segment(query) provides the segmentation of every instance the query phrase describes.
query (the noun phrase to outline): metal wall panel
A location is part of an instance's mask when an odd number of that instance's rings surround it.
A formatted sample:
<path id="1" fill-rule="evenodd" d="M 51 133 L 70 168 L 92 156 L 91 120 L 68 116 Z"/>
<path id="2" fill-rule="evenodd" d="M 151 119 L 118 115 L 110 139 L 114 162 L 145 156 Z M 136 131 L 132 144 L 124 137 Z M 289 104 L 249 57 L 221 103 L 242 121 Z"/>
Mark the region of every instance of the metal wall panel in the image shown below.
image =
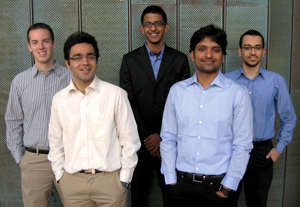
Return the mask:
<path id="1" fill-rule="evenodd" d="M 128 3 L 125 1 L 118 1 L 104 0 L 100 1 L 96 0 L 91 0 L 87 1 L 82 1 L 82 27 L 83 31 L 87 32 L 93 35 L 97 40 L 100 53 L 100 57 L 98 63 L 97 76 L 101 79 L 117 85 L 119 85 L 119 71 L 123 54 L 128 53 Z"/>
<path id="2" fill-rule="evenodd" d="M 294 14 L 293 15 L 293 27 L 292 40 L 292 54 L 291 58 L 292 62 L 291 67 L 291 76 L 290 81 L 291 85 L 291 95 L 296 113 L 298 118 L 297 123 L 292 142 L 287 149 L 286 160 L 286 167 L 284 188 L 283 207 L 298 207 L 300 204 L 300 197 L 298 191 L 300 184 L 300 179 L 299 175 L 300 169 L 300 164 L 299 160 L 300 156 L 300 120 L 300 74 L 299 70 L 300 64 L 300 60 L 299 56 L 300 52 L 300 0 L 295 0 L 293 7 Z M 287 14 L 291 14 L 291 10 Z"/>
<path id="3" fill-rule="evenodd" d="M 214 1 L 215 0 L 205 1 L 199 1 L 182 0 L 180 3 L 180 46 L 179 50 L 186 54 L 189 58 L 189 60 L 192 76 L 196 72 L 196 68 L 195 63 L 191 61 L 189 52 L 190 46 L 190 40 L 195 31 L 199 30 L 202 27 L 211 24 L 213 24 L 221 28 L 222 28 L 222 17 L 223 13 L 222 6 L 222 1 L 218 0 Z"/>
<path id="4" fill-rule="evenodd" d="M 21 193 L 21 189 L 20 170 L 18 166 L 15 162 L 6 146 L 5 127 L 4 116 L 6 108 L 8 96 L 10 88 L 10 84 L 15 75 L 31 66 L 31 56 L 28 50 L 26 34 L 27 29 L 30 24 L 30 15 L 28 1 L 18 0 L 2 0 L 0 10 L 0 61 L 1 65 L 0 74 L 0 191 L 1 207 L 22 206 Z"/>
<path id="5" fill-rule="evenodd" d="M 33 16 L 34 23 L 43 22 L 50 25 L 53 30 L 55 39 L 57 44 L 57 46 L 53 53 L 54 59 L 58 61 L 62 66 L 65 66 L 63 51 L 63 46 L 65 41 L 69 35 L 73 32 L 78 31 L 78 0 L 55 0 L 47 1 L 33 0 L 33 12 L 34 18 Z"/>
<path id="6" fill-rule="evenodd" d="M 248 1 L 228 0 L 227 3 L 226 28 L 228 43 L 227 49 L 228 53 L 226 60 L 226 72 L 229 72 L 239 68 L 241 66 L 242 60 L 236 61 L 236 55 L 238 55 L 237 51 L 239 47 L 239 40 L 241 35 L 245 32 L 250 29 L 254 29 L 260 31 L 265 38 L 265 43 L 267 39 L 268 17 L 268 1 L 264 0 Z M 264 68 L 267 60 L 263 58 L 261 63 Z"/>

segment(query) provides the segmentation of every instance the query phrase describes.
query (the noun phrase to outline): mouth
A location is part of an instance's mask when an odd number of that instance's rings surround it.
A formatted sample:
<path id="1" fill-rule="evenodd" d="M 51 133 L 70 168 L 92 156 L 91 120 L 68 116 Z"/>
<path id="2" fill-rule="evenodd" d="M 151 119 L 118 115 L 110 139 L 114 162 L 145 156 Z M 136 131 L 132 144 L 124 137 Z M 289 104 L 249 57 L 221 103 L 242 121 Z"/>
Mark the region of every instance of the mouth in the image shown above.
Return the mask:
<path id="1" fill-rule="evenodd" d="M 150 33 L 150 36 L 154 38 L 158 36 L 158 33 Z"/>
<path id="2" fill-rule="evenodd" d="M 44 52 L 38 52 L 38 55 L 42 56 L 46 56 L 46 51 L 42 51 Z"/>
<path id="3" fill-rule="evenodd" d="M 81 70 L 79 71 L 85 74 L 89 73 L 92 69 L 93 68 L 87 67 L 89 68 L 82 68 L 78 69 Z"/>
<path id="4" fill-rule="evenodd" d="M 251 56 L 249 57 L 250 61 L 254 61 L 258 58 L 255 56 Z"/>

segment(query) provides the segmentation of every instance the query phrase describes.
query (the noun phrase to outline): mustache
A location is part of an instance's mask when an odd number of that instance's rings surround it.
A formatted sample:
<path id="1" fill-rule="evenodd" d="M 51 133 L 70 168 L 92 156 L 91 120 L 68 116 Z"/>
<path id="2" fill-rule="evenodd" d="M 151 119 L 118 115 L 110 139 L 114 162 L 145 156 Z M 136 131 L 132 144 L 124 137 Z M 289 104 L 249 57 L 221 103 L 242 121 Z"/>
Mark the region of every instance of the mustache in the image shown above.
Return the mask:
<path id="1" fill-rule="evenodd" d="M 89 66 L 82 66 L 78 68 L 80 69 L 78 70 L 87 70 L 85 69 L 91 70 L 93 68 Z"/>

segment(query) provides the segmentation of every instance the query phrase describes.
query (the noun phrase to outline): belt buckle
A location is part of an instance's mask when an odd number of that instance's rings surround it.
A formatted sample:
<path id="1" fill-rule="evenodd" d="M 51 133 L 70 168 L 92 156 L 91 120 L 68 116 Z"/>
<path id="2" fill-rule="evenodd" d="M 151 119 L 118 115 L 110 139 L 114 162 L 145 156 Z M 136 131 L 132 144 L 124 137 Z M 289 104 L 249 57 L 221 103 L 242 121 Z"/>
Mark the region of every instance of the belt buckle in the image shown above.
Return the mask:
<path id="1" fill-rule="evenodd" d="M 195 176 L 199 176 L 201 175 L 193 174 L 193 182 L 204 183 L 205 181 L 205 175 L 202 175 L 202 181 L 195 179 Z"/>
<path id="2" fill-rule="evenodd" d="M 85 170 L 85 174 L 95 174 L 96 172 L 96 170 L 94 169 L 88 169 L 90 170 Z"/>

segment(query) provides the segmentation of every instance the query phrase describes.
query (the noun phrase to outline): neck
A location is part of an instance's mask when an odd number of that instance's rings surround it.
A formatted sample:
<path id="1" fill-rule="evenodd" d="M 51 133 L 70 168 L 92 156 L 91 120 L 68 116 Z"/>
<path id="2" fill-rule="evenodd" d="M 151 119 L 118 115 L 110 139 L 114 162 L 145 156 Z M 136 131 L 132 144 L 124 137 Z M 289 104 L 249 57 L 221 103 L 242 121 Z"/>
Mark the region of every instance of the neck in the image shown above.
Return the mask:
<path id="1" fill-rule="evenodd" d="M 200 84 L 201 84 L 204 89 L 206 89 L 212 82 L 217 76 L 219 72 L 219 69 L 217 72 L 213 73 L 207 73 L 199 72 L 197 69 L 197 79 Z"/>
<path id="2" fill-rule="evenodd" d="M 73 82 L 75 86 L 78 90 L 84 94 L 85 94 L 85 89 L 92 83 L 93 79 L 88 82 L 77 80 L 76 81 L 73 77 Z"/>
<path id="3" fill-rule="evenodd" d="M 256 76 L 258 75 L 260 67 L 260 63 L 257 65 L 253 67 L 251 67 L 247 65 L 243 62 L 242 68 L 243 68 L 244 73 L 248 78 L 252 79 Z"/>
<path id="4" fill-rule="evenodd" d="M 37 68 L 41 70 L 46 74 L 47 74 L 47 73 L 50 69 L 54 67 L 55 63 L 53 59 L 50 59 L 52 60 L 46 63 L 42 63 L 34 61 L 36 62 L 35 64 Z"/>
<path id="5" fill-rule="evenodd" d="M 165 42 L 161 41 L 160 42 L 156 44 L 150 43 L 152 42 L 147 41 L 147 45 L 150 50 L 154 53 L 157 53 L 161 51 L 163 47 L 164 43 Z"/>

